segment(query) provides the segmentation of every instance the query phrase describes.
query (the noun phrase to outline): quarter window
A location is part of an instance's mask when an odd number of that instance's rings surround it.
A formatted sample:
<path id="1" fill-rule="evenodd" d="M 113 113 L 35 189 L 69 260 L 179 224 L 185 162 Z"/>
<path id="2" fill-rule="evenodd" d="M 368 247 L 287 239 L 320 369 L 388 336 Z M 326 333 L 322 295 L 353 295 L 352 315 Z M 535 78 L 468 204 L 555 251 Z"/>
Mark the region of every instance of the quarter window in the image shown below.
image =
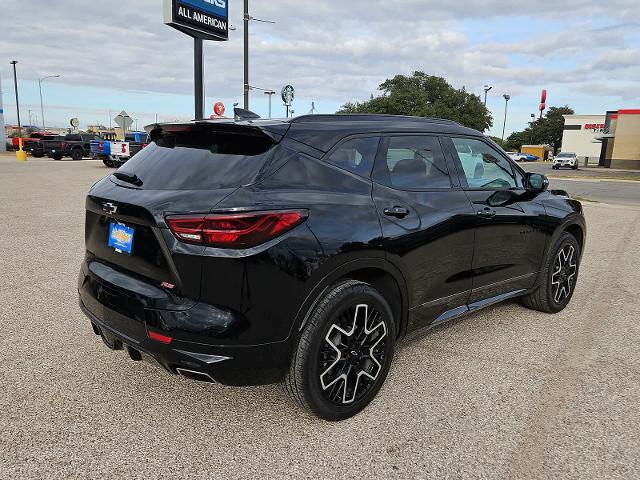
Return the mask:
<path id="1" fill-rule="evenodd" d="M 371 172 L 379 144 L 379 137 L 367 137 L 348 140 L 339 146 L 330 156 L 327 161 L 341 168 L 363 176 L 369 176 Z"/>
<path id="2" fill-rule="evenodd" d="M 409 190 L 420 190 L 436 188 L 450 188 L 451 184 L 444 157 L 437 137 L 421 136 L 399 136 L 390 138 L 385 160 L 380 176 L 381 182 L 396 189 Z"/>
<path id="3" fill-rule="evenodd" d="M 510 162 L 494 149 L 480 140 L 463 138 L 452 138 L 458 156 L 462 165 L 469 187 L 473 189 L 485 189 L 489 190 L 515 188 L 522 187 L 522 178 L 513 168 Z"/>

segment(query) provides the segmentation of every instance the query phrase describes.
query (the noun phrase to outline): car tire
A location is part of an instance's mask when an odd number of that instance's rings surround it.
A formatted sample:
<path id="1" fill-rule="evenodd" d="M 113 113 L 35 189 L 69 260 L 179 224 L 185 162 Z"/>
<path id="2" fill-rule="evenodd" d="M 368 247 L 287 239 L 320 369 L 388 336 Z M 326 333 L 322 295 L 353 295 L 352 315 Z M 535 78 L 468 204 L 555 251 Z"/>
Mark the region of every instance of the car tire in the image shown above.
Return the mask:
<path id="1" fill-rule="evenodd" d="M 80 149 L 74 149 L 72 152 L 71 156 L 72 160 L 77 161 L 82 160 L 84 156 L 83 151 Z"/>
<path id="2" fill-rule="evenodd" d="M 63 155 L 59 154 L 56 154 L 52 155 L 52 158 L 57 161 L 59 161 L 63 159 Z"/>
<path id="3" fill-rule="evenodd" d="M 308 412 L 329 421 L 339 421 L 349 418 L 363 410 L 374 398 L 386 379 L 394 353 L 396 337 L 393 315 L 386 299 L 369 284 L 348 279 L 332 287 L 312 309 L 292 359 L 290 367 L 283 382 L 285 391 L 298 405 Z"/>
<path id="4" fill-rule="evenodd" d="M 114 167 L 113 163 L 109 160 L 103 159 L 103 164 L 108 167 L 112 168 Z"/>
<path id="5" fill-rule="evenodd" d="M 32 156 L 35 158 L 41 158 L 45 156 L 42 154 L 37 154 L 33 153 Z"/>
<path id="6" fill-rule="evenodd" d="M 532 292 L 520 298 L 521 303 L 528 308 L 547 313 L 557 313 L 565 309 L 571 300 L 578 279 L 580 258 L 580 246 L 574 235 L 564 232 L 549 251 L 548 257 L 538 279 L 538 284 Z"/>

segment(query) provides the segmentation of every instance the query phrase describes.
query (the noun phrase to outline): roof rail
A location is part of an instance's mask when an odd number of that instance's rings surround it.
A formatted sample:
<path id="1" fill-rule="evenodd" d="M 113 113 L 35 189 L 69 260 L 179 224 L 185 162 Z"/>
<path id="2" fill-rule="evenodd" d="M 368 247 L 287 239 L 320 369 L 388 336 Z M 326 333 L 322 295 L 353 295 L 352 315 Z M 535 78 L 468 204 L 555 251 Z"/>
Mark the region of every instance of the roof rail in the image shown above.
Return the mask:
<path id="1" fill-rule="evenodd" d="M 351 121 L 355 120 L 370 121 L 382 121 L 403 120 L 411 122 L 419 122 L 452 125 L 461 125 L 453 120 L 430 117 L 424 117 L 382 114 L 315 114 L 313 115 L 304 115 L 291 119 L 289 123 L 302 123 Z"/>

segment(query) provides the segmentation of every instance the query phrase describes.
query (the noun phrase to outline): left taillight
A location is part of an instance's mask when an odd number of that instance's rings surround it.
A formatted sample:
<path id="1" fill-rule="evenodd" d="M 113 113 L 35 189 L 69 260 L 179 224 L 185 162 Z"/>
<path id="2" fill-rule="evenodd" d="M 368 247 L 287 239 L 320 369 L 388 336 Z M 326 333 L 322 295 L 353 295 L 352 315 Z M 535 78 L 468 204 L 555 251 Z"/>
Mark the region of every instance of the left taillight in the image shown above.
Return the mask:
<path id="1" fill-rule="evenodd" d="M 278 237 L 305 221 L 309 213 L 303 210 L 288 210 L 284 211 L 272 211 L 199 215 L 171 216 L 166 219 L 168 225 L 177 239 L 187 243 L 223 248 L 238 249 L 245 249 L 260 245 Z"/>

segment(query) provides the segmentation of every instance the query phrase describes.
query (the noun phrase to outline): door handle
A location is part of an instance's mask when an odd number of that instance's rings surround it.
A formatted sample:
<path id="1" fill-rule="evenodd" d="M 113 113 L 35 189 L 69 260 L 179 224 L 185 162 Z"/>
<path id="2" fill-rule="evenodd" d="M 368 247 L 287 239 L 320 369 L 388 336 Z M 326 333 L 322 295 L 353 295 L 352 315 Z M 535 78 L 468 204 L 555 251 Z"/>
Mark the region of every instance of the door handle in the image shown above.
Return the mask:
<path id="1" fill-rule="evenodd" d="M 486 207 L 482 210 L 477 211 L 477 215 L 480 217 L 485 218 L 492 218 L 497 214 L 496 210 L 494 210 L 488 207 Z"/>
<path id="2" fill-rule="evenodd" d="M 409 215 L 410 211 L 406 208 L 397 206 L 392 207 L 394 208 L 386 208 L 382 211 L 386 216 L 390 216 L 398 218 L 404 218 Z"/>

